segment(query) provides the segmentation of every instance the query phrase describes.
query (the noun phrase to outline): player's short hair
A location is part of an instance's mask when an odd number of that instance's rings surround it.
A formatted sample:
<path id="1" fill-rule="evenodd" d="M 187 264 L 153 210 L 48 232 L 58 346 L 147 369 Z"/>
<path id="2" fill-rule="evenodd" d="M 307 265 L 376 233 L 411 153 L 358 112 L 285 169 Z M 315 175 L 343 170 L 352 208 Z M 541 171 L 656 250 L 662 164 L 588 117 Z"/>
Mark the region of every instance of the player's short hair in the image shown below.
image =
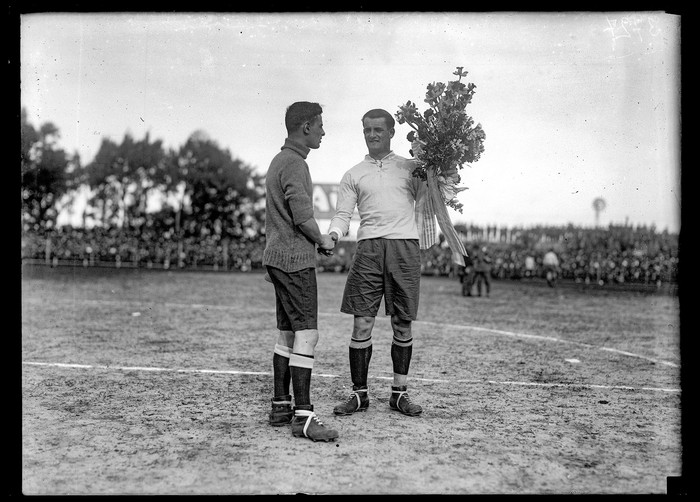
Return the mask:
<path id="1" fill-rule="evenodd" d="M 321 115 L 323 111 L 320 103 L 301 101 L 294 103 L 287 108 L 285 116 L 285 125 L 288 133 L 294 132 L 306 122 L 311 122 L 313 123 L 316 118 Z"/>
<path id="2" fill-rule="evenodd" d="M 365 113 L 360 121 L 363 123 L 365 118 L 369 118 L 373 119 L 378 118 L 384 118 L 386 122 L 388 129 L 392 129 L 395 125 L 395 121 L 392 115 L 387 111 L 383 109 L 372 109 Z"/>

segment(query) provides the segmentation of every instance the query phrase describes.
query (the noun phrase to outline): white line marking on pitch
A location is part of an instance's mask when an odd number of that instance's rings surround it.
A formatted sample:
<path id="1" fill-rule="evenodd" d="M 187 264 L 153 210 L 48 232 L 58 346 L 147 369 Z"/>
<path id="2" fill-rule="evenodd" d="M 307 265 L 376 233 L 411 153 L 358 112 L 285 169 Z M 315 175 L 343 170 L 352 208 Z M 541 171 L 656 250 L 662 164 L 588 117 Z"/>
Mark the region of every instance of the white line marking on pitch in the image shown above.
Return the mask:
<path id="1" fill-rule="evenodd" d="M 233 375 L 251 375 L 272 376 L 271 372 L 264 372 L 229 370 L 194 369 L 154 367 L 76 364 L 60 363 L 53 363 L 24 361 L 22 365 L 35 366 L 43 366 L 65 368 L 128 371 L 163 372 L 212 374 Z M 507 385 L 545 387 L 582 388 L 590 389 L 647 391 L 677 393 L 681 389 L 666 388 L 621 386 L 607 385 L 583 384 L 553 383 L 485 380 L 458 380 L 454 383 Z M 414 381 L 433 383 L 453 383 L 449 380 L 412 377 Z M 342 378 L 338 375 L 314 373 L 314 376 L 322 378 Z M 370 376 L 371 379 L 388 380 L 393 380 L 394 377 Z"/>
<path id="2" fill-rule="evenodd" d="M 678 367 L 678 364 L 629 352 L 607 347 L 600 347 L 590 344 L 569 340 L 559 339 L 554 337 L 519 333 L 474 326 L 458 325 L 432 322 L 428 321 L 414 321 L 426 324 L 431 324 L 438 327 L 453 329 L 468 329 L 478 331 L 484 331 L 512 337 L 539 339 L 549 341 L 571 344 L 580 346 L 586 348 L 616 353 L 622 355 L 643 359 L 658 364 L 674 367 Z"/>
<path id="3" fill-rule="evenodd" d="M 471 326 L 459 324 L 451 324 L 428 321 L 414 321 L 415 323 L 420 324 L 430 325 L 442 328 L 478 331 L 519 338 L 529 338 L 535 340 L 544 340 L 550 342 L 566 343 L 589 349 L 600 350 L 611 352 L 625 356 L 634 357 L 655 363 L 677 368 L 678 364 L 668 361 L 662 360 L 608 347 L 598 347 L 589 343 L 578 342 L 573 340 L 565 340 L 551 336 L 536 335 L 532 335 L 525 333 L 516 333 L 512 331 L 505 331 L 500 329 L 486 328 L 479 326 Z M 199 303 L 180 303 L 166 302 L 161 305 L 173 307 L 185 307 L 209 309 L 232 310 L 240 310 L 226 305 L 207 305 Z M 318 316 L 345 317 L 349 315 L 338 312 L 319 312 Z M 114 303 L 119 304 L 135 302 L 127 302 L 108 300 L 84 300 L 89 303 Z M 250 308 L 245 311 L 267 312 L 266 313 L 272 312 L 270 309 L 258 308 Z M 377 317 L 378 320 L 388 320 L 388 318 L 381 317 Z"/>
<path id="4" fill-rule="evenodd" d="M 548 336 L 528 334 L 475 326 L 440 323 L 429 321 L 413 321 L 417 324 L 432 325 L 437 327 L 453 329 L 479 331 L 520 338 L 540 340 L 570 344 L 590 349 L 604 351 L 645 360 L 658 364 L 678 368 L 679 364 L 617 349 L 606 347 L 601 347 L 590 344 Z M 194 304 L 171 302 L 156 303 L 152 301 L 152 304 L 170 307 L 184 307 L 223 310 L 240 310 L 240 308 L 222 305 Z M 90 300 L 86 299 L 81 301 L 85 303 L 100 304 L 109 304 L 124 305 L 133 304 L 144 305 L 145 302 L 106 300 Z M 245 312 L 262 312 L 269 313 L 275 311 L 265 308 L 246 308 Z M 318 316 L 347 317 L 349 314 L 319 312 Z M 388 320 L 388 318 L 381 317 L 377 317 L 378 320 Z"/>

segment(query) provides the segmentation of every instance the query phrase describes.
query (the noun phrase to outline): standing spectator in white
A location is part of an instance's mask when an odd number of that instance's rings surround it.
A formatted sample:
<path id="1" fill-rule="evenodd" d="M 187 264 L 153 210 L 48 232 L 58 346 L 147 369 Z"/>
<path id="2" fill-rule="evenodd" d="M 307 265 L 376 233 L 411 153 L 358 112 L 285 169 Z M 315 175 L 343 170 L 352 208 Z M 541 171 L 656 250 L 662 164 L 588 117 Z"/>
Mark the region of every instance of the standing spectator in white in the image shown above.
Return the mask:
<path id="1" fill-rule="evenodd" d="M 558 275 L 559 269 L 559 260 L 553 248 L 550 248 L 545 254 L 543 258 L 543 265 L 548 286 L 551 287 L 555 287 Z"/>
<path id="2" fill-rule="evenodd" d="M 529 279 L 532 279 L 534 275 L 535 267 L 535 258 L 531 254 L 527 254 L 525 258 L 525 277 Z"/>

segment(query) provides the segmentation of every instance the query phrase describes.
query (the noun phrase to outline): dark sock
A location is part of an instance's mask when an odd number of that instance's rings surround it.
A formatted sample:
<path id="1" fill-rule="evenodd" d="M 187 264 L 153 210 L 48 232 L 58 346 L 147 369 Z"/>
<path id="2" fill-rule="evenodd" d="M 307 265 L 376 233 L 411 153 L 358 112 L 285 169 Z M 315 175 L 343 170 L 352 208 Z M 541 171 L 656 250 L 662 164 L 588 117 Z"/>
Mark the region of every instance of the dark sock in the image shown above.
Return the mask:
<path id="1" fill-rule="evenodd" d="M 393 364 L 393 372 L 402 375 L 407 375 L 409 371 L 409 367 L 412 354 L 412 345 L 404 347 L 392 343 L 391 350 L 391 356 Z"/>
<path id="2" fill-rule="evenodd" d="M 361 349 L 353 348 L 349 348 L 349 359 L 351 374 L 351 379 L 355 389 L 360 388 L 367 388 L 368 369 L 372 353 L 372 344 L 367 347 Z"/>
<path id="3" fill-rule="evenodd" d="M 273 374 L 274 396 L 277 397 L 285 396 L 290 394 L 290 384 L 291 376 L 289 366 L 289 359 L 276 353 L 273 356 Z"/>
<path id="4" fill-rule="evenodd" d="M 310 387 L 312 370 L 310 368 L 306 368 L 291 366 L 290 369 L 293 389 L 294 393 L 295 405 L 298 407 L 303 406 L 307 406 L 311 404 L 310 397 Z"/>

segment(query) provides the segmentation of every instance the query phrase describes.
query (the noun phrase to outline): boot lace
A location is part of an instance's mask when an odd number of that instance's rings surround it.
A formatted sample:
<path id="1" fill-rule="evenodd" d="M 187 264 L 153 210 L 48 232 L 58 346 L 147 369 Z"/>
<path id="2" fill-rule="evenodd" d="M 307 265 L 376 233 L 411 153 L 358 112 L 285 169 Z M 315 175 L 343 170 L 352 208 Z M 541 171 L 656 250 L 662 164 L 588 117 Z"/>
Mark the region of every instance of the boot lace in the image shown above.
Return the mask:
<path id="1" fill-rule="evenodd" d="M 362 400 L 360 394 L 361 391 L 355 390 L 353 390 L 350 394 L 345 404 L 348 406 L 353 405 L 354 405 L 356 409 L 360 408 L 362 404 Z"/>
<path id="2" fill-rule="evenodd" d="M 396 401 L 396 405 L 397 407 L 401 406 L 401 403 L 402 397 L 405 402 L 404 406 L 408 406 L 408 407 L 412 406 L 412 403 L 410 398 L 407 392 L 406 391 L 402 391 L 397 393 L 398 395 Z"/>

